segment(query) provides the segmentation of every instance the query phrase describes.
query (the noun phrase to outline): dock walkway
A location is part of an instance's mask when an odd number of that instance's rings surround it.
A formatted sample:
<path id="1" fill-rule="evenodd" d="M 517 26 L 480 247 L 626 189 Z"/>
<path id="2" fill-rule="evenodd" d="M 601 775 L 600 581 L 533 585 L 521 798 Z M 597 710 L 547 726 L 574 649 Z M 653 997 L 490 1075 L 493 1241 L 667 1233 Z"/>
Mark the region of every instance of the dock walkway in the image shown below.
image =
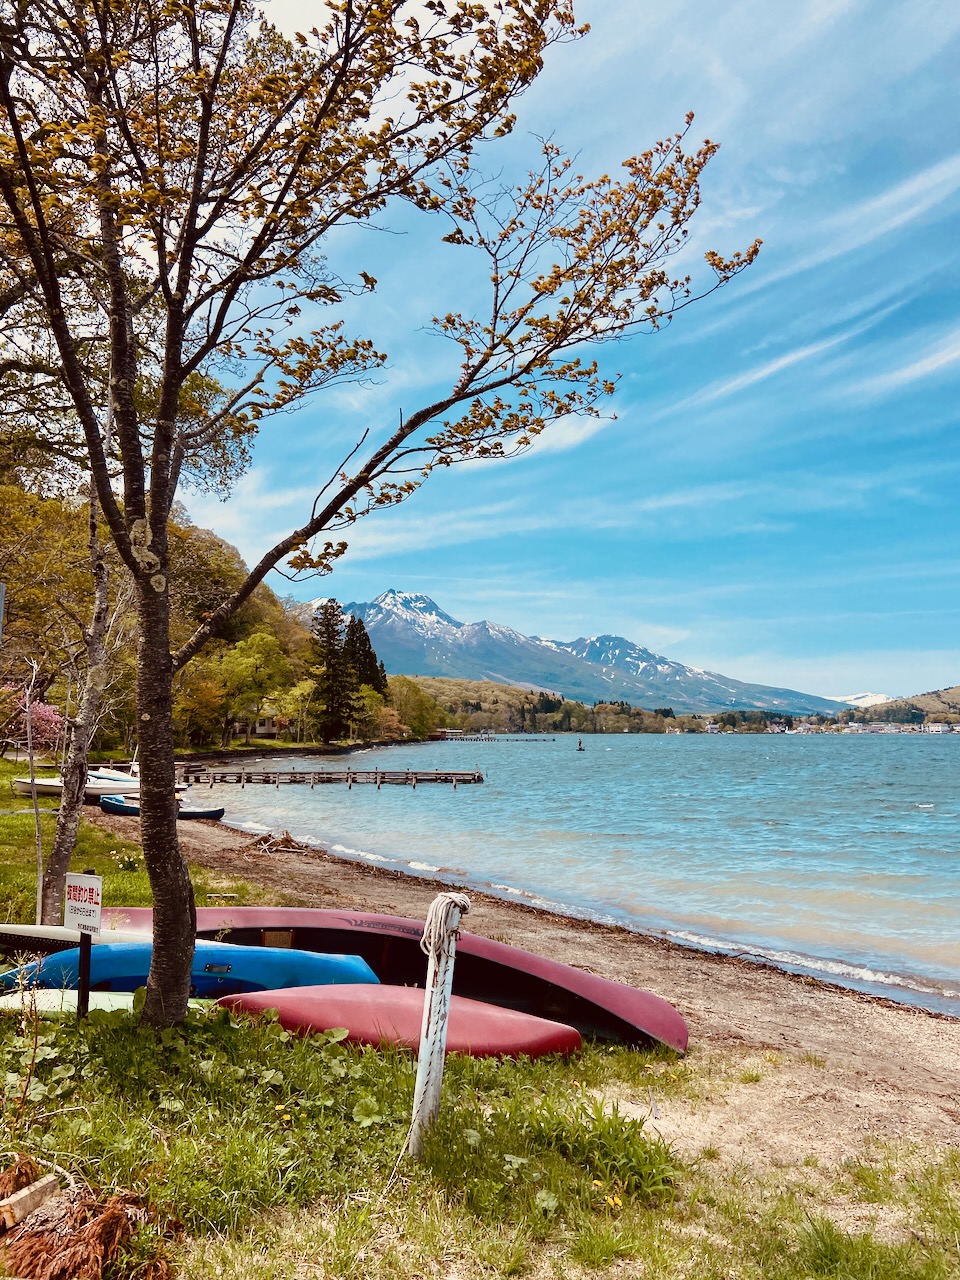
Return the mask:
<path id="1" fill-rule="evenodd" d="M 295 785 L 308 786 L 312 789 L 319 785 L 346 784 L 348 788 L 355 784 L 376 785 L 378 789 L 384 785 L 405 785 L 415 787 L 420 783 L 447 783 L 456 788 L 458 784 L 478 784 L 483 782 L 483 774 L 479 770 L 465 771 L 387 770 L 353 770 L 281 771 L 239 768 L 210 768 L 186 765 L 179 770 L 181 780 L 192 785 L 238 785 L 242 788 L 248 785 Z"/>

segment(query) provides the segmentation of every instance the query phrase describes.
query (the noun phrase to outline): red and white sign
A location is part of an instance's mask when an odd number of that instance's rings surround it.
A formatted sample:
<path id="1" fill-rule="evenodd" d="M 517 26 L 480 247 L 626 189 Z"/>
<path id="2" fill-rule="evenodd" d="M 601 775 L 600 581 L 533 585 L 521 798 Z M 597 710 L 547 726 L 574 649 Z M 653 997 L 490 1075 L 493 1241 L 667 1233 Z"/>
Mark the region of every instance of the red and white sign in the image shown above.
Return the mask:
<path id="1" fill-rule="evenodd" d="M 77 929 L 82 932 L 96 934 L 100 932 L 101 924 L 102 889 L 102 877 L 94 875 L 76 874 L 68 874 L 66 878 L 64 902 L 64 926 Z"/>

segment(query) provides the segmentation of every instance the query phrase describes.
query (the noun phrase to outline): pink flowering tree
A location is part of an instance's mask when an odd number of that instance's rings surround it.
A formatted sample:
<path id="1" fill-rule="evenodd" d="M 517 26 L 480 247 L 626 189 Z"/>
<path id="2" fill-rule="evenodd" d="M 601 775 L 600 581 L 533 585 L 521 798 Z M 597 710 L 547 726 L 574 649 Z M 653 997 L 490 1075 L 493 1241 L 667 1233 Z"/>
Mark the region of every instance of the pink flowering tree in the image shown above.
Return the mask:
<path id="1" fill-rule="evenodd" d="M 0 687 L 0 732 L 5 740 L 25 744 L 27 736 L 26 715 L 27 698 L 24 690 L 8 686 Z M 64 717 L 54 706 L 35 700 L 30 706 L 30 724 L 32 743 L 35 750 L 46 751 L 53 750 L 61 740 L 64 729 Z"/>

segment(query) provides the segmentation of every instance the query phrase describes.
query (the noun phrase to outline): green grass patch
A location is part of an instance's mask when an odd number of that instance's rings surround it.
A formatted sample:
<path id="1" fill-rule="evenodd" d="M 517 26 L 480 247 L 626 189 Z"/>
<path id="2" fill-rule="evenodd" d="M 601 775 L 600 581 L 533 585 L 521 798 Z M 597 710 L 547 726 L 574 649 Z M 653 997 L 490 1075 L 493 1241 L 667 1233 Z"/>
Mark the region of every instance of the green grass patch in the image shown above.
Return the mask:
<path id="1" fill-rule="evenodd" d="M 485 1247 L 501 1275 L 519 1267 L 533 1246 L 563 1237 L 574 1219 L 582 1236 L 591 1220 L 611 1223 L 628 1208 L 642 1212 L 669 1199 L 678 1169 L 665 1144 L 645 1133 L 641 1123 L 583 1098 L 576 1072 L 564 1059 L 496 1063 L 495 1108 L 477 1107 L 475 1060 L 451 1058 L 446 1072 L 444 1105 L 423 1162 L 402 1161 L 415 1080 L 415 1059 L 407 1053 L 365 1051 L 342 1045 L 336 1032 L 305 1039 L 288 1034 L 269 1016 L 252 1023 L 234 1020 L 224 1011 L 192 1011 L 185 1025 L 156 1034 L 137 1026 L 135 1014 L 94 1012 L 80 1025 L 72 1017 L 43 1021 L 21 1014 L 0 1015 L 0 1076 L 5 1082 L 0 1148 L 52 1159 L 102 1190 L 125 1187 L 148 1199 L 162 1222 L 180 1222 L 189 1235 L 239 1237 L 261 1226 L 265 1213 L 322 1204 L 337 1206 L 321 1243 L 328 1271 L 346 1276 L 379 1227 L 370 1216 L 371 1199 L 382 1198 L 378 1212 L 400 1213 L 409 1202 L 433 1207 L 417 1229 L 422 1254 L 439 1249 L 451 1210 L 472 1223 L 478 1241 L 485 1225 L 496 1229 Z M 629 1231 L 615 1231 L 618 1255 L 626 1256 Z M 595 1053 L 598 1072 L 609 1058 Z"/>
<path id="2" fill-rule="evenodd" d="M 9 793 L 9 804 L 0 802 L 0 810 L 16 809 L 16 813 L 0 813 L 0 922 L 29 923 L 35 919 L 36 901 L 36 853 L 34 812 L 29 798 L 16 796 L 8 785 L 14 776 L 26 776 L 23 765 L 0 760 L 0 798 Z M 152 901 L 149 880 L 144 869 L 141 847 L 134 841 L 121 839 L 82 819 L 70 868 L 75 872 L 90 869 L 104 878 L 104 906 L 150 906 Z M 201 867 L 191 866 L 190 870 L 198 904 L 203 906 L 208 894 L 233 893 L 237 905 L 272 902 L 277 898 L 242 880 L 220 876 Z M 40 797 L 42 841 L 45 861 L 51 849 L 56 821 L 56 799 Z"/>

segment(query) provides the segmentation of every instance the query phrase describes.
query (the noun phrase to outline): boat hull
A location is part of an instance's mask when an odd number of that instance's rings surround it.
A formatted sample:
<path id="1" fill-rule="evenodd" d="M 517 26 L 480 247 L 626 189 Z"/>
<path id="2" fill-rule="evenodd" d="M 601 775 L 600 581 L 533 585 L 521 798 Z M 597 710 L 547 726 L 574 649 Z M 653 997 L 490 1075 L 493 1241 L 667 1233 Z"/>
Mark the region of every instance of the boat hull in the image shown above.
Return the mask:
<path id="1" fill-rule="evenodd" d="M 139 778 L 120 774 L 117 770 L 101 776 L 92 770 L 88 775 L 84 790 L 84 797 L 87 802 L 96 803 L 103 795 L 139 797 L 141 783 Z M 61 797 L 63 789 L 63 784 L 61 778 L 43 777 L 34 780 L 37 795 Z M 27 778 L 13 778 L 11 784 L 16 795 L 31 796 L 31 780 Z M 175 791 L 182 791 L 186 789 L 186 783 L 176 783 Z"/>
<path id="2" fill-rule="evenodd" d="M 334 955 L 288 949 L 263 948 L 258 949 L 202 940 L 196 945 L 191 976 L 191 995 L 210 999 L 226 994 L 266 990 L 303 985 L 324 985 L 332 983 L 376 984 L 378 979 L 364 960 L 356 955 Z M 145 942 L 103 943 L 90 949 L 90 987 L 97 991 L 132 992 L 147 983 L 153 944 Z M 0 988 L 33 988 L 73 989 L 79 985 L 79 948 L 71 948 L 0 975 Z"/>
<path id="3" fill-rule="evenodd" d="M 659 1042 L 683 1054 L 688 1042 L 688 1029 L 679 1012 L 662 997 L 481 936 L 460 932 L 453 981 L 453 993 L 574 1026 L 583 1036 L 641 1046 Z M 382 983 L 421 987 L 426 983 L 426 958 L 420 948 L 424 922 L 402 917 L 331 909 L 256 907 L 205 907 L 197 910 L 197 937 L 217 937 L 233 943 L 355 953 L 363 956 Z M 126 929 L 153 929 L 150 908 L 105 908 L 103 917 Z"/>
<path id="4" fill-rule="evenodd" d="M 287 1030 L 306 1035 L 336 1028 L 346 1028 L 348 1042 L 379 1047 L 390 1045 L 415 1050 L 419 1049 L 425 990 L 398 986 L 340 986 L 332 987 L 304 987 L 221 997 L 217 1004 L 251 1014 L 271 1010 L 276 1011 L 281 1025 Z M 446 1052 L 481 1057 L 538 1057 L 548 1053 L 571 1054 L 583 1045 L 577 1029 L 534 1016 L 454 995 L 450 1000 Z"/>
<path id="5" fill-rule="evenodd" d="M 102 811 L 110 815 L 140 817 L 140 809 L 138 798 L 126 798 L 120 795 L 104 795 L 99 798 L 99 804 Z M 182 806 L 178 808 L 177 820 L 221 820 L 226 810 L 222 807 L 211 807 L 205 808 Z"/>
<path id="6" fill-rule="evenodd" d="M 31 925 L 0 923 L 0 956 L 9 957 L 47 955 L 79 947 L 81 931 L 57 925 Z M 142 943 L 145 939 L 143 931 L 126 931 L 119 927 L 115 929 L 106 926 L 100 934 L 89 935 L 93 944 L 124 942 L 135 942 Z"/>

